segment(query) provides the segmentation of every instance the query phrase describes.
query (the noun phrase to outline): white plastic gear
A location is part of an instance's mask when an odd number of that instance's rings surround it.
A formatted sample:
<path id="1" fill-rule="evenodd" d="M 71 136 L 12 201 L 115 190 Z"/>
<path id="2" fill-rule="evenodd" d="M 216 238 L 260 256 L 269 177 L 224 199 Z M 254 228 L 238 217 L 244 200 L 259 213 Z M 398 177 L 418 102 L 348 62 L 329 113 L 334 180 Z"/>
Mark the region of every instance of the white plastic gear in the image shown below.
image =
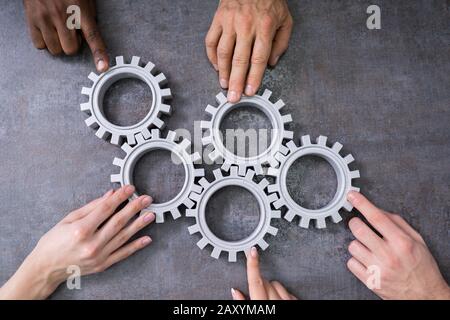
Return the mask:
<path id="1" fill-rule="evenodd" d="M 99 75 L 93 72 L 90 73 L 88 77 L 93 82 L 92 87 L 83 87 L 81 93 L 89 97 L 89 101 L 80 105 L 81 110 L 90 115 L 85 121 L 87 126 L 96 129 L 96 136 L 106 140 L 110 138 L 110 142 L 116 145 L 120 145 L 125 136 L 129 145 L 133 145 L 137 142 L 135 136 L 141 132 L 145 138 L 150 138 L 149 128 L 155 126 L 161 130 L 164 126 L 164 122 L 160 119 L 161 114 L 170 114 L 171 107 L 164 102 L 172 97 L 170 88 L 161 88 L 166 82 L 166 76 L 162 73 L 154 75 L 153 72 L 155 65 L 149 61 L 144 67 L 140 67 L 140 57 L 134 56 L 129 64 L 125 63 L 121 55 L 116 58 L 116 65 L 112 67 L 107 71 Z M 152 102 L 150 110 L 144 118 L 136 124 L 128 126 L 119 126 L 112 123 L 104 116 L 103 107 L 103 98 L 108 88 L 114 83 L 122 78 L 136 78 L 141 80 L 149 86 L 152 94 Z"/>
<path id="2" fill-rule="evenodd" d="M 211 120 L 207 121 L 201 121 L 201 127 L 206 130 L 201 143 L 206 146 L 212 145 L 213 149 L 208 157 L 213 161 L 223 160 L 222 170 L 228 171 L 231 165 L 238 165 L 240 174 L 244 174 L 248 168 L 253 168 L 259 176 L 264 173 L 262 166 L 267 164 L 274 165 L 278 162 L 274 158 L 282 146 L 284 139 L 293 139 L 293 132 L 285 129 L 285 124 L 291 122 L 292 118 L 290 114 L 283 115 L 279 112 L 285 105 L 283 101 L 279 99 L 276 103 L 272 103 L 269 99 L 272 93 L 270 90 L 265 90 L 263 95 L 257 95 L 249 97 L 243 96 L 238 103 L 230 103 L 222 92 L 216 95 L 217 107 L 210 105 L 206 107 L 205 111 L 211 115 Z M 252 157 L 243 157 L 236 155 L 225 147 L 221 138 L 220 125 L 225 116 L 232 110 L 244 105 L 249 106 L 256 107 L 266 115 L 272 124 L 272 130 L 273 134 L 271 144 L 264 152 Z"/>
<path id="3" fill-rule="evenodd" d="M 168 212 L 172 214 L 173 219 L 177 219 L 181 216 L 179 208 L 183 203 L 188 208 L 192 208 L 195 204 L 188 196 L 193 192 L 201 192 L 201 187 L 195 184 L 195 179 L 204 176 L 204 169 L 197 169 L 193 164 L 201 158 L 198 152 L 190 154 L 191 143 L 187 138 L 178 143 L 175 131 L 169 131 L 166 138 L 161 138 L 159 129 L 151 129 L 151 136 L 148 140 L 141 134 L 136 135 L 137 144 L 133 147 L 124 142 L 121 148 L 126 154 L 125 158 L 115 158 L 113 164 L 120 167 L 120 173 L 111 175 L 111 182 L 121 184 L 121 186 L 133 184 L 133 173 L 135 165 L 143 155 L 154 150 L 166 150 L 172 152 L 172 161 L 180 161 L 183 165 L 185 173 L 185 181 L 181 190 L 175 197 L 168 201 L 163 203 L 153 203 L 142 212 L 151 211 L 155 213 L 157 223 L 164 223 L 164 214 Z M 139 196 L 135 193 L 130 200 Z"/>
<path id="4" fill-rule="evenodd" d="M 253 180 L 255 172 L 249 169 L 244 175 L 239 174 L 237 166 L 231 166 L 229 172 L 229 176 L 223 176 L 221 169 L 217 169 L 213 171 L 215 178 L 214 182 L 209 182 L 204 178 L 199 180 L 198 188 L 202 189 L 201 193 L 195 192 L 191 193 L 190 198 L 197 203 L 194 209 L 186 210 L 186 217 L 195 218 L 196 223 L 188 228 L 190 234 L 200 233 L 202 237 L 196 244 L 200 249 L 204 249 L 207 245 L 211 245 L 213 248 L 211 256 L 217 259 L 220 257 L 221 252 L 228 252 L 228 262 L 236 262 L 238 252 L 247 252 L 252 247 L 257 245 L 264 251 L 269 245 L 263 238 L 268 234 L 276 236 L 278 229 L 270 225 L 272 218 L 281 218 L 281 211 L 272 210 L 271 204 L 278 199 L 276 194 L 267 194 L 264 190 L 268 187 L 269 183 L 265 178 L 258 183 Z M 206 206 L 211 196 L 219 190 L 229 186 L 237 186 L 242 187 L 251 192 L 258 202 L 260 210 L 260 220 L 257 227 L 250 236 L 238 241 L 226 241 L 219 238 L 211 231 L 206 222 Z"/>
<path id="5" fill-rule="evenodd" d="M 284 146 L 276 157 L 279 162 L 279 166 L 269 168 L 268 175 L 276 178 L 276 183 L 269 186 L 269 192 L 275 192 L 279 194 L 279 200 L 274 202 L 274 206 L 277 210 L 283 206 L 287 207 L 287 212 L 284 218 L 291 222 L 296 215 L 300 216 L 300 221 L 299 226 L 305 228 L 309 227 L 310 221 L 314 221 L 317 228 L 326 228 L 326 218 L 331 217 L 332 221 L 337 223 L 343 219 L 338 211 L 342 208 L 349 212 L 354 208 L 347 200 L 347 193 L 352 190 L 359 191 L 359 188 L 352 185 L 352 180 L 360 177 L 359 170 L 351 171 L 348 165 L 354 161 L 353 155 L 349 154 L 343 158 L 339 153 L 343 146 L 338 142 L 334 143 L 332 147 L 327 147 L 327 137 L 321 135 L 317 139 L 316 144 L 312 143 L 309 135 L 301 136 L 301 146 L 299 147 L 291 140 Z M 337 180 L 337 189 L 333 199 L 325 207 L 315 210 L 303 208 L 293 200 L 287 188 L 287 182 L 286 180 L 289 168 L 298 159 L 307 155 L 311 155 L 318 156 L 325 159 L 333 168 L 336 174 Z"/>

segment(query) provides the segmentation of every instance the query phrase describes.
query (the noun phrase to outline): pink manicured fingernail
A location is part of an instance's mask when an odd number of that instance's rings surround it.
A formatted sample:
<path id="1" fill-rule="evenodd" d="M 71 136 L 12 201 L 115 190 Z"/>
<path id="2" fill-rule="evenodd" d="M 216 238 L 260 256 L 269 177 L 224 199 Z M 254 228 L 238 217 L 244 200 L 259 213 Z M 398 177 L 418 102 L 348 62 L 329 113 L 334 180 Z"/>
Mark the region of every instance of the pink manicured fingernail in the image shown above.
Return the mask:
<path id="1" fill-rule="evenodd" d="M 135 189 L 134 186 L 130 185 L 127 185 L 125 188 L 125 192 L 128 193 L 133 193 Z"/>
<path id="2" fill-rule="evenodd" d="M 99 60 L 97 63 L 97 70 L 101 72 L 105 71 L 107 65 L 106 64 L 103 60 Z"/>
<path id="3" fill-rule="evenodd" d="M 141 200 L 142 205 L 145 207 L 149 206 L 152 201 L 152 198 L 150 196 L 146 196 Z"/>
<path id="4" fill-rule="evenodd" d="M 228 81 L 222 78 L 219 82 L 220 82 L 220 86 L 224 89 L 227 89 L 228 87 Z"/>
<path id="5" fill-rule="evenodd" d="M 145 214 L 143 218 L 144 222 L 147 223 L 153 221 L 155 219 L 155 215 L 151 212 L 150 212 L 146 214 Z"/>
<path id="6" fill-rule="evenodd" d="M 347 198 L 353 205 L 353 203 L 356 199 L 357 195 L 357 192 L 353 191 L 350 191 L 347 196 Z"/>
<path id="7" fill-rule="evenodd" d="M 152 241 L 153 240 L 149 237 L 145 237 L 141 242 L 143 246 L 145 246 L 151 243 Z"/>
<path id="8" fill-rule="evenodd" d="M 237 100 L 237 95 L 236 91 L 229 91 L 227 96 L 227 100 L 230 102 L 236 102 Z"/>
<path id="9" fill-rule="evenodd" d="M 234 299 L 235 297 L 236 292 L 234 288 L 231 288 L 231 294 Z"/>
<path id="10" fill-rule="evenodd" d="M 245 94 L 249 96 L 250 96 L 254 94 L 254 90 L 252 86 L 251 85 L 247 85 L 245 90 Z"/>
<path id="11" fill-rule="evenodd" d="M 258 256 L 258 252 L 256 248 L 257 247 L 253 247 L 252 246 L 251 251 L 250 253 L 253 258 L 257 258 Z"/>

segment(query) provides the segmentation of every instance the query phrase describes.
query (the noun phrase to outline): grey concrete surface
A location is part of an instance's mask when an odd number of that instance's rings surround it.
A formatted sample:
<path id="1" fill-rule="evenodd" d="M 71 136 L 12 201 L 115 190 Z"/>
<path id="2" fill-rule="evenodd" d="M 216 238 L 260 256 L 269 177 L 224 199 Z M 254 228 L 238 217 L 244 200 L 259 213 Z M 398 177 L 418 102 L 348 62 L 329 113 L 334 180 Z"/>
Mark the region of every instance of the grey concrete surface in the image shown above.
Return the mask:
<path id="1" fill-rule="evenodd" d="M 287 103 L 286 110 L 293 114 L 295 134 L 327 135 L 332 142 L 339 141 L 353 154 L 363 177 L 358 183 L 364 193 L 381 207 L 401 214 L 422 233 L 438 262 L 445 277 L 450 279 L 450 128 L 450 11 L 445 0 L 399 1 L 376 0 L 382 9 L 382 30 L 370 31 L 366 28 L 366 9 L 373 1 L 326 1 L 300 0 L 289 2 L 295 24 L 290 48 L 275 69 L 266 71 L 263 85 Z M 117 169 L 112 164 L 113 158 L 122 154 L 119 149 L 96 138 L 83 122 L 85 117 L 79 110 L 81 86 L 90 84 L 87 75 L 94 69 L 89 50 L 85 47 L 76 57 L 52 57 L 47 52 L 34 50 L 27 33 L 22 2 L 2 0 L 0 14 L 0 182 L 0 284 L 7 280 L 43 234 L 68 213 L 110 188 L 109 175 Z M 193 121 L 205 119 L 204 108 L 220 90 L 216 74 L 205 57 L 204 39 L 218 1 L 115 0 L 98 2 L 99 23 L 111 57 L 136 55 L 155 63 L 167 76 L 174 94 L 172 116 L 166 119 L 169 128 L 185 128 L 193 132 Z M 215 260 L 195 246 L 197 238 L 189 236 L 187 228 L 192 222 L 186 218 L 160 225 L 155 225 L 143 230 L 155 239 L 150 247 L 103 273 L 83 278 L 81 290 L 70 291 L 63 287 L 54 292 L 53 299 L 181 299 L 228 299 L 231 286 L 246 290 L 243 258 L 237 264 L 228 264 L 225 259 Z M 262 255 L 263 272 L 268 278 L 281 280 L 295 295 L 305 299 L 372 299 L 377 298 L 346 270 L 347 246 L 352 238 L 346 222 L 354 213 L 344 216 L 346 221 L 323 230 L 305 230 L 284 221 L 278 222 L 279 236 L 270 239 L 271 246 Z M 257 216 L 257 208 L 248 195 L 232 189 L 213 200 L 209 219 L 219 234 L 233 238 L 245 236 L 251 229 Z M 332 173 L 324 162 L 309 159 L 292 170 L 292 182 L 298 200 L 312 206 L 322 205 L 335 187 Z M 179 186 L 184 177 L 161 154 L 145 159 L 137 175 L 140 187 L 160 197 Z M 142 117 L 147 96 L 138 85 L 127 83 L 118 85 L 121 95 L 113 93 L 108 97 L 111 108 L 111 117 L 125 122 Z M 245 122 L 249 114 L 234 115 Z"/>

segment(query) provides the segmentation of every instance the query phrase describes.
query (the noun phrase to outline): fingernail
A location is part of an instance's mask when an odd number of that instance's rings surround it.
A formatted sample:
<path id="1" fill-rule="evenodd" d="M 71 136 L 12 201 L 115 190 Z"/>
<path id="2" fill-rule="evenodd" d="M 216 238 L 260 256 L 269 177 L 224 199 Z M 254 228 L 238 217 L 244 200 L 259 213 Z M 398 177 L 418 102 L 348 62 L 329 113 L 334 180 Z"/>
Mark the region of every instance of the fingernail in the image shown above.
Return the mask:
<path id="1" fill-rule="evenodd" d="M 228 87 L 228 81 L 222 78 L 219 82 L 220 82 L 220 86 L 224 89 L 227 89 Z"/>
<path id="2" fill-rule="evenodd" d="M 237 100 L 237 95 L 236 91 L 229 91 L 227 96 L 227 100 L 230 102 L 236 102 Z"/>
<path id="3" fill-rule="evenodd" d="M 254 94 L 254 90 L 252 86 L 251 85 L 247 85 L 245 90 L 245 94 L 249 96 L 252 96 Z"/>
<path id="4" fill-rule="evenodd" d="M 141 201 L 142 205 L 145 207 L 149 206 L 152 200 L 153 199 L 149 196 L 145 196 Z"/>
<path id="5" fill-rule="evenodd" d="M 130 185 L 127 185 L 125 188 L 125 192 L 128 193 L 133 193 L 135 189 L 134 186 Z"/>
<path id="6" fill-rule="evenodd" d="M 353 205 L 353 203 L 356 199 L 357 196 L 355 191 L 350 191 L 347 196 L 348 201 L 350 201 Z"/>
<path id="7" fill-rule="evenodd" d="M 273 65 L 276 65 L 277 64 L 280 57 L 281 56 L 279 56 L 275 57 L 275 59 Z"/>
<path id="8" fill-rule="evenodd" d="M 257 258 L 258 256 L 258 252 L 256 248 L 257 247 L 252 247 L 251 250 L 251 255 L 253 258 Z"/>
<path id="9" fill-rule="evenodd" d="M 217 71 L 218 71 L 218 65 L 217 64 L 213 64 L 214 69 Z"/>
<path id="10" fill-rule="evenodd" d="M 155 215 L 151 212 L 149 212 L 145 214 L 143 219 L 145 223 L 147 223 L 153 221 L 155 219 Z"/>
<path id="11" fill-rule="evenodd" d="M 110 189 L 110 190 L 106 192 L 103 196 L 103 198 L 105 198 L 109 196 L 113 193 L 113 189 Z"/>
<path id="12" fill-rule="evenodd" d="M 141 241 L 143 242 L 141 242 L 143 246 L 145 246 L 152 242 L 152 239 L 150 237 L 146 237 Z"/>
<path id="13" fill-rule="evenodd" d="M 234 299 L 235 297 L 236 292 L 234 288 L 231 288 L 231 294 Z"/>
<path id="14" fill-rule="evenodd" d="M 99 60 L 97 63 L 97 70 L 101 72 L 105 71 L 106 67 L 106 63 L 102 60 Z"/>

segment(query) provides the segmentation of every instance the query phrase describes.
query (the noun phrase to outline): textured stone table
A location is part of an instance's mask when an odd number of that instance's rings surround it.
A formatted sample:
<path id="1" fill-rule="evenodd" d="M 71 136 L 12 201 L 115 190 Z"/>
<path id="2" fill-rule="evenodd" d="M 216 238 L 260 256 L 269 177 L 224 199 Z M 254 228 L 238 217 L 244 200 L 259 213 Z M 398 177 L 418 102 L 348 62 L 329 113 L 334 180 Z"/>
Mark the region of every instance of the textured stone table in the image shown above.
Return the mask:
<path id="1" fill-rule="evenodd" d="M 289 1 L 296 26 L 289 50 L 275 69 L 267 71 L 263 85 L 287 103 L 286 110 L 293 114 L 295 134 L 327 135 L 331 142 L 340 141 L 354 156 L 363 178 L 358 181 L 364 193 L 385 209 L 401 213 L 423 235 L 437 259 L 446 278 L 450 278 L 450 162 L 450 12 L 445 1 L 376 1 L 382 7 L 382 30 L 369 31 L 366 27 L 368 1 L 312 1 Z M 79 110 L 81 86 L 90 84 L 87 76 L 93 67 L 89 50 L 85 47 L 77 57 L 52 57 L 45 51 L 34 50 L 28 36 L 21 1 L 4 1 L 0 15 L 0 109 L 0 204 L 0 284 L 7 280 L 42 235 L 66 214 L 110 188 L 109 175 L 117 169 L 112 164 L 113 157 L 122 155 L 119 149 L 100 140 L 82 123 L 85 117 Z M 169 128 L 186 128 L 193 133 L 195 120 L 206 119 L 204 108 L 220 90 L 216 75 L 205 56 L 204 37 L 216 7 L 216 1 L 157 1 L 99 1 L 99 23 L 111 55 L 138 56 L 155 63 L 167 76 L 174 94 L 172 116 L 166 119 Z M 82 278 L 82 290 L 71 291 L 61 287 L 52 297 L 57 299 L 66 298 L 221 299 L 230 297 L 230 286 L 246 289 L 243 259 L 232 265 L 223 258 L 217 261 L 194 245 L 198 238 L 189 236 L 187 228 L 192 222 L 185 217 L 162 225 L 154 225 L 145 230 L 155 240 L 151 246 L 102 274 Z M 278 279 L 299 297 L 309 299 L 377 298 L 347 271 L 345 264 L 348 258 L 347 247 L 352 238 L 346 222 L 355 212 L 345 215 L 345 221 L 324 230 L 305 230 L 283 220 L 277 223 L 280 231 L 262 257 L 263 272 L 269 278 Z M 246 236 L 257 218 L 257 205 L 244 193 L 231 189 L 216 197 L 211 205 L 209 220 L 217 233 L 231 239 Z M 332 193 L 336 183 L 326 163 L 313 158 L 294 168 L 291 181 L 299 200 L 310 206 L 324 205 Z M 179 186 L 183 178 L 167 161 L 164 154 L 156 154 L 143 161 L 136 175 L 137 184 L 160 199 Z M 111 107 L 111 117 L 128 121 L 143 116 L 147 96 L 138 83 L 121 83 L 107 98 L 111 106 L 122 104 L 122 108 Z M 258 127 L 265 124 L 242 111 L 229 119 L 243 122 L 254 119 Z"/>

